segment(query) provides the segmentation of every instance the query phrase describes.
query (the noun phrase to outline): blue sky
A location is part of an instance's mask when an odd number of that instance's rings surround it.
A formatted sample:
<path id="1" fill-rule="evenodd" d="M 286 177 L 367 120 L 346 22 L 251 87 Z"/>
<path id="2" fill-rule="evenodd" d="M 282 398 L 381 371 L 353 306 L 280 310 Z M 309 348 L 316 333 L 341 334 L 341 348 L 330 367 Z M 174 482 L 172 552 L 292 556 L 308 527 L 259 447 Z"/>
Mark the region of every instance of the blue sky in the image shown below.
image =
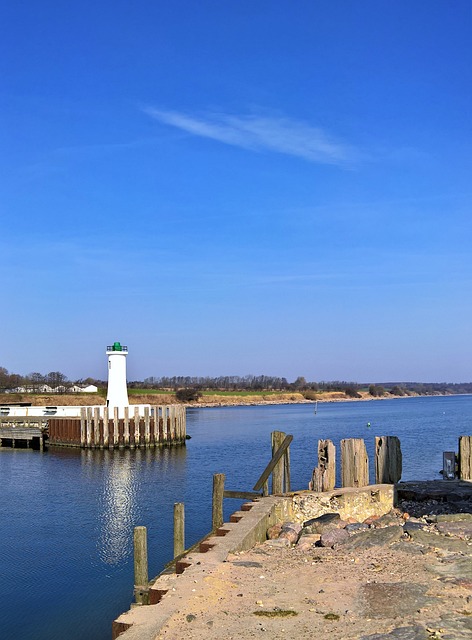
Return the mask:
<path id="1" fill-rule="evenodd" d="M 1 153 L 0 168 L 2 308 L 0 365 L 19 373 L 60 370 L 71 378 L 106 375 L 105 347 L 117 339 L 129 346 L 128 378 L 168 375 L 275 375 L 312 380 L 399 381 L 471 381 L 471 242 L 472 2 L 462 0 L 366 0 L 157 2 L 149 0 L 67 3 L 56 0 L 32 0 L 27 3 L 3 3 L 1 14 L 3 52 L 0 58 Z"/>

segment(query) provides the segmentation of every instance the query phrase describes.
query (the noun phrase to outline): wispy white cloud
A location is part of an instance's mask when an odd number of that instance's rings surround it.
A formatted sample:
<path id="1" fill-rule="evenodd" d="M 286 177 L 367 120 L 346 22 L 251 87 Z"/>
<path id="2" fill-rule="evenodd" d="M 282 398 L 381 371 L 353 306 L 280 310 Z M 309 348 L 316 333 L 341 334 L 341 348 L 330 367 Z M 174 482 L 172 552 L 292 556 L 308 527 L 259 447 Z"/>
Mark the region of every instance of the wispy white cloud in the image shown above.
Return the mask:
<path id="1" fill-rule="evenodd" d="M 270 151 L 295 156 L 314 163 L 342 165 L 352 164 L 360 159 L 361 154 L 351 146 L 335 140 L 320 128 L 314 127 L 306 123 L 285 117 L 271 117 L 254 115 L 236 116 L 217 113 L 208 113 L 198 117 L 179 112 L 158 109 L 151 107 L 144 107 L 144 112 L 161 123 L 169 125 L 197 136 L 208 138 L 230 145 L 240 147 L 254 151 Z"/>

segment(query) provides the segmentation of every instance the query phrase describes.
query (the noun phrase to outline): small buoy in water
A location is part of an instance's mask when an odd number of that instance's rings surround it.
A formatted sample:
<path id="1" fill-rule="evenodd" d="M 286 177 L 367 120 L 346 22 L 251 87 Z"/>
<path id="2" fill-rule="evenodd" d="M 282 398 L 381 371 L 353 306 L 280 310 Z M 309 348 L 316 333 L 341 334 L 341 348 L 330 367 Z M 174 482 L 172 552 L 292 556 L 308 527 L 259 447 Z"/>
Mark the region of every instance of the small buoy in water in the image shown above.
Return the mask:
<path id="1" fill-rule="evenodd" d="M 367 422 L 367 426 L 366 424 L 367 428 L 369 428 L 371 427 L 371 423 L 369 422 Z"/>

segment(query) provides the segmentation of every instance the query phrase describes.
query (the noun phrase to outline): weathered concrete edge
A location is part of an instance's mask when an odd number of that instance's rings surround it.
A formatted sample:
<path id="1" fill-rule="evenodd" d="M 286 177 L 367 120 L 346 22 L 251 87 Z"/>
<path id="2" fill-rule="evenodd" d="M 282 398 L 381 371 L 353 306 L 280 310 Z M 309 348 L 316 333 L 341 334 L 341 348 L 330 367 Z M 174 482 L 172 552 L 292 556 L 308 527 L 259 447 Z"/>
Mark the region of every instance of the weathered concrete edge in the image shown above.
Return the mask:
<path id="1" fill-rule="evenodd" d="M 195 583 L 211 575 L 221 562 L 225 561 L 230 553 L 249 549 L 266 539 L 267 528 L 276 522 L 276 511 L 283 511 L 287 498 L 280 496 L 270 496 L 242 506 L 248 511 L 235 512 L 232 517 L 240 518 L 238 522 L 225 523 L 217 530 L 216 535 L 211 535 L 204 541 L 208 546 L 213 545 L 206 553 L 192 552 L 180 559 L 180 566 L 188 565 L 181 575 L 168 575 L 160 577 L 153 586 L 154 590 L 169 590 L 157 604 L 135 607 L 124 613 L 113 622 L 112 636 L 114 640 L 119 636 L 121 640 L 153 640 L 167 620 L 180 608 L 185 600 L 190 597 Z"/>
<path id="2" fill-rule="evenodd" d="M 151 602 L 159 599 L 158 603 L 141 606 L 135 606 L 121 615 L 113 622 L 112 631 L 113 640 L 119 636 L 121 640 L 154 640 L 169 618 L 177 612 L 192 595 L 196 584 L 212 575 L 222 561 L 226 560 L 229 554 L 249 549 L 266 540 L 267 529 L 277 522 L 298 517 L 294 512 L 294 498 L 311 497 L 322 502 L 320 513 L 330 511 L 332 504 L 331 500 L 342 497 L 347 507 L 352 505 L 352 499 L 356 497 L 366 501 L 366 508 L 369 514 L 386 513 L 394 506 L 395 494 L 393 485 L 370 485 L 365 487 L 353 488 L 342 488 L 323 493 L 308 491 L 300 491 L 280 496 L 269 496 L 244 505 L 232 515 L 229 523 L 225 523 L 201 543 L 201 547 L 208 548 L 206 552 L 192 551 L 181 558 L 177 564 L 177 570 L 180 574 L 167 574 L 160 576 L 150 588 Z M 381 502 L 371 498 L 380 493 L 385 497 Z"/>

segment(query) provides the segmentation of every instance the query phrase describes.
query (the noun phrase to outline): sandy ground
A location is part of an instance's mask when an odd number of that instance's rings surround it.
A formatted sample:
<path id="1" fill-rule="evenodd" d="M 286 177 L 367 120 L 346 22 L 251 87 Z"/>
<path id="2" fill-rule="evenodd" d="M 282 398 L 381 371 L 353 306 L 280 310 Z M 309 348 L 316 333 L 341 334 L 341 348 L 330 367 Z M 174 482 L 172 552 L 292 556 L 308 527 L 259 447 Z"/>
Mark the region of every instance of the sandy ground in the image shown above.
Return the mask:
<path id="1" fill-rule="evenodd" d="M 333 640 L 351 638 L 401 638 L 405 640 L 420 640 L 424 638 L 462 639 L 472 637 L 472 549 L 462 539 L 454 550 L 442 549 L 415 544 L 405 537 L 391 545 L 352 550 L 315 547 L 303 551 L 296 547 L 278 547 L 270 540 L 249 551 L 230 556 L 215 572 L 200 584 L 196 583 L 193 598 L 185 603 L 185 608 L 171 618 L 158 637 L 162 640 L 190 639 L 194 640 L 239 639 L 262 637 L 273 639 L 314 638 L 327 635 Z"/>

